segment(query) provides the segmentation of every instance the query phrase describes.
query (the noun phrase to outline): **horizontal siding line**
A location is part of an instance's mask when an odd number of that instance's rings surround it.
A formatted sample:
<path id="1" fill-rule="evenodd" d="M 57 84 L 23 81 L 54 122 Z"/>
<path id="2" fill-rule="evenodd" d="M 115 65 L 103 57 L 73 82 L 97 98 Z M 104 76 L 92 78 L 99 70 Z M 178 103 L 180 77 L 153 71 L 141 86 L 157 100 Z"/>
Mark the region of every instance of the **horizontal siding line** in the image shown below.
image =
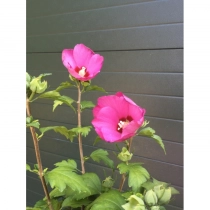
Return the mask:
<path id="1" fill-rule="evenodd" d="M 33 193 L 39 195 L 43 196 L 44 195 L 44 191 L 43 194 L 38 193 L 27 188 L 26 187 L 27 191 L 28 191 Z"/>
<path id="2" fill-rule="evenodd" d="M 155 49 L 150 48 L 152 49 L 130 49 L 114 50 L 97 50 L 93 52 L 125 52 L 140 51 L 154 51 L 163 50 L 167 51 L 168 50 L 182 50 L 185 48 L 153 48 Z M 50 52 L 46 51 L 44 52 L 26 52 L 26 54 L 61 54 L 61 51 Z"/>
<path id="3" fill-rule="evenodd" d="M 179 208 L 181 210 L 183 210 L 183 207 L 172 205 L 167 204 L 167 206 Z"/>
<path id="4" fill-rule="evenodd" d="M 183 26 L 183 22 L 175 22 L 177 23 L 173 23 L 159 24 L 151 25 L 145 26 L 147 25 L 143 26 L 132 27 L 120 28 L 116 28 L 116 27 L 112 29 L 107 29 L 97 30 L 85 31 L 71 32 L 50 34 L 36 35 L 27 35 L 26 38 L 36 37 L 53 36 L 61 35 L 78 34 L 84 33 L 101 32 L 114 31 L 123 30 L 127 30 L 139 28 L 144 28 L 161 26 L 172 25 L 180 25 L 182 24 Z"/>
<path id="5" fill-rule="evenodd" d="M 101 10 L 111 8 L 121 7 L 125 7 L 129 5 L 132 5 L 149 3 L 153 2 L 151 3 L 157 2 L 156 0 L 152 0 L 148 2 L 147 0 L 144 1 L 139 3 L 129 3 L 120 5 L 112 6 L 102 7 L 90 9 L 79 10 L 70 12 L 58 13 L 59 14 L 47 15 L 38 16 L 30 17 L 25 17 L 28 19 L 36 19 L 46 17 L 60 16 L 63 15 L 75 13 L 79 13 L 88 11 Z M 161 2 L 160 0 L 158 1 Z M 163 1 L 165 0 L 161 0 Z"/>
<path id="6" fill-rule="evenodd" d="M 145 157 L 136 155 L 134 153 L 134 156 L 139 157 L 143 159 L 148 160 L 155 162 L 161 163 L 174 166 L 176 167 L 183 168 L 183 166 L 181 165 L 176 164 L 163 161 L 157 160 L 150 158 Z M 43 152 L 55 155 L 62 157 L 64 157 L 68 158 L 68 157 L 61 155 L 55 154 L 48 151 L 42 150 L 42 149 L 39 151 L 43 151 Z M 83 149 L 84 151 L 84 146 L 92 148 L 98 149 L 98 147 L 91 146 L 89 145 L 83 144 Z M 105 149 L 109 152 L 113 152 L 115 150 Z M 75 142 L 74 142 L 71 143 L 77 145 L 79 144 Z M 33 149 L 32 147 L 28 146 L 26 147 Z M 103 167 L 110 168 L 106 166 L 105 166 Z M 97 165 L 101 165 L 96 163 L 95 163 Z M 78 159 L 73 159 L 76 160 L 80 160 Z"/>
<path id="7" fill-rule="evenodd" d="M 155 26 L 170 25 L 179 24 L 183 24 L 183 22 L 176 22 L 164 23 L 164 22 L 160 24 L 150 24 L 146 25 L 142 24 L 141 26 L 141 24 L 137 26 L 126 27 L 124 28 L 118 27 L 102 29 L 97 29 L 97 28 L 93 30 L 85 30 L 77 31 L 63 32 L 61 31 L 60 33 L 52 34 L 45 33 L 43 34 L 33 34 L 27 35 L 26 33 L 27 37 L 36 37 L 50 35 L 58 35 L 79 33 L 94 32 L 102 31 L 106 31 L 115 30 L 115 31 L 120 29 L 120 30 L 136 28 L 141 28 Z"/>

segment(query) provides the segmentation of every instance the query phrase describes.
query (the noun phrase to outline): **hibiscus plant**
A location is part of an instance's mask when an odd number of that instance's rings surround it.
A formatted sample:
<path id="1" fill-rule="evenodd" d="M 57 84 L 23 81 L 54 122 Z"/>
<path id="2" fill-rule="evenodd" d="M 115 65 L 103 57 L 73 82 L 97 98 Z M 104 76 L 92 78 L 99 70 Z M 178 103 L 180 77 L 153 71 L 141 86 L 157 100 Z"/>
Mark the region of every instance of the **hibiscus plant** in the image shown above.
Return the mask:
<path id="1" fill-rule="evenodd" d="M 27 114 L 26 121 L 26 125 L 30 130 L 34 145 L 37 163 L 34 166 L 26 165 L 26 169 L 31 172 L 37 174 L 41 181 L 45 195 L 43 199 L 36 202 L 35 207 L 27 207 L 28 210 L 61 210 L 74 209 L 97 210 L 165 210 L 164 206 L 170 202 L 172 195 L 180 193 L 173 187 L 167 183 L 154 179 L 142 165 L 141 163 L 132 161 L 132 142 L 135 136 L 145 136 L 154 139 L 165 152 L 165 148 L 163 143 L 161 137 L 155 134 L 155 130 L 148 126 L 149 122 L 144 117 L 146 110 L 138 105 L 120 91 L 113 95 L 108 95 L 103 88 L 96 85 L 92 85 L 91 81 L 101 70 L 104 60 L 103 56 L 96 54 L 90 49 L 82 44 L 78 44 L 72 49 L 64 49 L 62 52 L 62 61 L 69 73 L 69 80 L 61 83 L 55 90 L 48 90 L 48 82 L 42 79 L 51 74 L 42 74 L 36 77 L 29 75 L 26 71 L 26 108 Z M 78 141 L 81 166 L 78 167 L 76 161 L 70 158 L 54 164 L 55 168 L 51 170 L 47 168 L 43 169 L 39 147 L 39 142 L 45 133 L 51 130 L 57 132 L 72 142 Z M 46 99 L 54 101 L 53 108 L 53 113 L 57 106 L 65 105 L 74 110 L 77 117 L 77 127 L 70 129 L 64 126 L 57 126 L 41 127 L 38 119 L 34 119 L 30 110 L 30 104 L 37 99 Z M 88 157 L 83 155 L 83 151 L 82 138 L 87 137 L 93 125 L 97 136 L 93 144 L 97 144 L 98 140 L 112 143 L 114 147 L 118 142 L 122 142 L 122 148 L 117 146 L 118 152 L 114 161 L 109 157 L 109 153 L 105 150 L 100 148 L 92 152 Z M 102 181 L 96 173 L 85 171 L 85 162 L 91 160 L 98 162 L 103 162 L 109 169 L 106 176 Z M 82 95 L 90 91 L 100 91 L 104 92 L 104 96 L 99 97 L 96 106 L 90 101 L 82 101 Z M 82 121 L 81 114 L 84 109 L 93 109 L 93 113 L 92 126 L 82 126 Z M 68 96 L 61 94 L 62 90 L 76 87 L 79 97 L 75 100 Z M 118 182 L 115 177 L 121 177 Z M 124 186 L 126 181 L 127 187 Z M 120 183 L 118 187 L 116 183 Z"/>

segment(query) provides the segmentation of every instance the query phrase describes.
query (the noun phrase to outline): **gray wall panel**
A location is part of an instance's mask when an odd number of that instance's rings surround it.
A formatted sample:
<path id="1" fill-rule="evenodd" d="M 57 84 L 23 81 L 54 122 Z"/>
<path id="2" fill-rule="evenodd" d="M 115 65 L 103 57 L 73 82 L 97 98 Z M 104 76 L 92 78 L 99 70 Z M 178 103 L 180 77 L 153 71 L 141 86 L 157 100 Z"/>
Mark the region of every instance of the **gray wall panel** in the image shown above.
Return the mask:
<path id="1" fill-rule="evenodd" d="M 183 49 L 172 49 L 170 50 L 157 50 L 135 51 L 119 51 L 105 52 L 101 51 L 99 52 L 104 58 L 104 64 L 102 68 L 101 72 L 150 72 L 183 73 Z M 44 72 L 51 72 L 53 75 L 55 71 L 62 72 L 67 71 L 63 65 L 61 59 L 61 52 L 59 53 L 39 53 L 27 54 L 27 69 L 35 76 L 40 74 Z M 66 46 L 66 48 L 73 48 L 73 46 Z"/>
<path id="2" fill-rule="evenodd" d="M 111 7 L 136 3 L 153 2 L 157 0 L 114 0 L 116 1 L 110 0 L 103 1 L 87 0 L 81 0 L 77 1 L 73 0 L 58 0 L 60 1 L 54 0 L 30 0 L 30 2 L 27 1 L 27 16 L 28 18 L 35 17 L 53 15 L 57 15 L 65 13 L 76 12 L 80 11 L 91 10 L 108 7 Z"/>
<path id="3" fill-rule="evenodd" d="M 171 0 L 173 1 L 158 1 L 151 3 L 146 2 L 144 3 L 128 5 L 124 6 L 101 9 L 95 10 L 88 10 L 80 12 L 75 13 L 68 13 L 51 16 L 47 16 L 38 18 L 32 18 L 28 19 L 27 24 L 28 25 L 27 32 L 27 36 L 41 35 L 63 33 L 91 31 L 104 30 L 135 27 L 147 25 L 156 25 L 172 23 L 179 23 L 183 21 L 183 12 L 179 8 L 183 6 L 183 1 Z M 150 14 L 150 18 L 146 15 L 149 13 Z"/>
<path id="4" fill-rule="evenodd" d="M 27 52 L 59 52 L 65 48 L 69 48 L 77 43 L 83 43 L 88 46 L 92 49 L 96 51 L 109 50 L 123 50 L 142 49 L 179 48 L 183 48 L 183 39 L 181 38 L 183 33 L 183 23 L 178 23 L 176 24 L 169 24 L 153 26 L 145 26 L 133 28 L 121 29 L 116 29 L 99 31 L 81 32 L 59 34 L 55 34 L 40 36 L 27 36 Z"/>

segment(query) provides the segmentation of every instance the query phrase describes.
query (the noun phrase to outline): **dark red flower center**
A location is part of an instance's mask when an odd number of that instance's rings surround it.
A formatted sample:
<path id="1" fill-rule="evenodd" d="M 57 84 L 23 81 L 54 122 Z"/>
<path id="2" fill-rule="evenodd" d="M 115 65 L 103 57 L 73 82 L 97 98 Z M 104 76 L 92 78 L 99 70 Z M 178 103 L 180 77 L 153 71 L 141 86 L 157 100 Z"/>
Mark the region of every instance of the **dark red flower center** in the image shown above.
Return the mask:
<path id="1" fill-rule="evenodd" d="M 123 118 L 119 119 L 119 121 L 117 125 L 117 131 L 121 133 L 122 133 L 123 129 L 134 119 L 130 116 L 127 116 L 127 118 Z"/>
<path id="2" fill-rule="evenodd" d="M 88 77 L 89 75 L 89 74 L 86 67 L 82 66 L 84 67 L 78 68 L 80 67 L 76 67 L 75 70 L 81 77 Z"/>

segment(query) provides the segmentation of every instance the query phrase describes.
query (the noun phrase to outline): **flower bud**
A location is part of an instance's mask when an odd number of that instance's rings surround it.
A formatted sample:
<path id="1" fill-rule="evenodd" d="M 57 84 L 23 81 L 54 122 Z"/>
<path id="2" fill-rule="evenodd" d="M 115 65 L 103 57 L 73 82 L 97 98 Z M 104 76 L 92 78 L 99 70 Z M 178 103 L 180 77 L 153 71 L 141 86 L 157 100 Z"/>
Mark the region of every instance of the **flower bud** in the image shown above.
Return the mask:
<path id="1" fill-rule="evenodd" d="M 158 199 L 160 199 L 162 196 L 165 190 L 165 187 L 163 185 L 159 185 L 154 187 L 154 192 L 155 192 Z"/>
<path id="2" fill-rule="evenodd" d="M 145 201 L 149 206 L 153 206 L 156 205 L 158 200 L 156 194 L 153 190 L 150 190 L 146 192 L 145 197 Z"/>
<path id="3" fill-rule="evenodd" d="M 170 201 L 171 195 L 171 188 L 168 188 L 164 190 L 163 194 L 158 201 L 158 202 L 160 205 L 165 204 L 166 204 Z"/>
<path id="4" fill-rule="evenodd" d="M 120 160 L 125 162 L 131 160 L 131 159 L 133 155 L 133 154 L 128 151 L 127 148 L 123 147 L 122 150 L 122 152 L 118 154 L 118 157 Z"/>
<path id="5" fill-rule="evenodd" d="M 128 210 L 132 209 L 135 210 L 146 210 L 144 202 L 141 198 L 135 195 L 131 195 L 128 199 L 129 202 L 123 205 L 122 204 L 123 209 Z"/>
<path id="6" fill-rule="evenodd" d="M 47 86 L 47 81 L 45 81 L 41 82 L 41 77 L 36 77 L 38 78 L 33 78 L 31 82 L 30 83 L 30 88 L 32 92 L 38 93 L 42 93 L 46 90 Z"/>
<path id="7" fill-rule="evenodd" d="M 111 188 L 113 186 L 114 182 L 114 181 L 110 176 L 108 177 L 104 180 L 102 182 L 102 186 L 107 188 Z"/>

